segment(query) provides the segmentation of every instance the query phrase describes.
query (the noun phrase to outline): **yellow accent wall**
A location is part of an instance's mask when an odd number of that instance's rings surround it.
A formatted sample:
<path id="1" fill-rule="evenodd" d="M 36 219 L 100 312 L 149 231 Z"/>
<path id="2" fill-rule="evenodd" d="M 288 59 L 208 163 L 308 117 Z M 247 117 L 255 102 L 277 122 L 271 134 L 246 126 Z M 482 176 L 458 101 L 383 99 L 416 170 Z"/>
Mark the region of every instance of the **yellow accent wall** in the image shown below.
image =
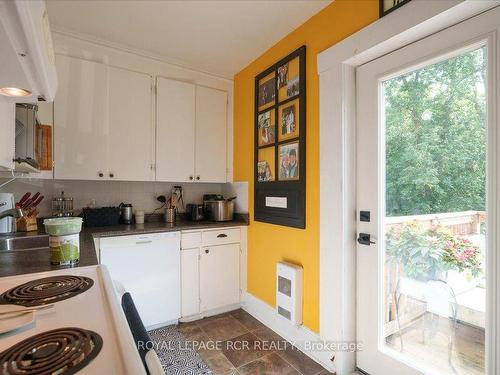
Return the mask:
<path id="1" fill-rule="evenodd" d="M 304 288 L 303 315 L 304 325 L 314 331 L 319 332 L 319 147 L 319 80 L 316 61 L 317 54 L 378 19 L 378 0 L 336 0 L 326 7 L 284 38 L 245 68 L 234 77 L 234 181 L 249 181 L 249 206 L 251 222 L 248 231 L 248 293 L 275 307 L 275 276 L 276 262 L 284 260 L 300 264 L 304 267 Z M 307 81 L 307 136 L 306 229 L 302 230 L 253 221 L 253 182 L 254 122 L 254 77 L 262 71 L 302 45 L 307 45 L 306 67 Z M 286 16 L 282 14 L 276 17 Z"/>

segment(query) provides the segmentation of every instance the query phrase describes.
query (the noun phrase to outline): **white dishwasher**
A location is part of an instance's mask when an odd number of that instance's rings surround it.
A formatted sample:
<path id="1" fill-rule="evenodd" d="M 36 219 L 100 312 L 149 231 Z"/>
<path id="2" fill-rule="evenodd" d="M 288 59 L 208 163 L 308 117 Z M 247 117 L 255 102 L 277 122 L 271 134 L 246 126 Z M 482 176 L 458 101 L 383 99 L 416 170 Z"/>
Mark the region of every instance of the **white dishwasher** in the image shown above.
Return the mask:
<path id="1" fill-rule="evenodd" d="M 101 238 L 99 243 L 100 253 L 100 263 L 106 266 L 114 282 L 120 285 L 131 294 L 144 326 L 149 329 L 176 322 L 181 316 L 181 305 L 180 246 L 180 232 L 168 232 L 166 233 L 158 233 Z"/>

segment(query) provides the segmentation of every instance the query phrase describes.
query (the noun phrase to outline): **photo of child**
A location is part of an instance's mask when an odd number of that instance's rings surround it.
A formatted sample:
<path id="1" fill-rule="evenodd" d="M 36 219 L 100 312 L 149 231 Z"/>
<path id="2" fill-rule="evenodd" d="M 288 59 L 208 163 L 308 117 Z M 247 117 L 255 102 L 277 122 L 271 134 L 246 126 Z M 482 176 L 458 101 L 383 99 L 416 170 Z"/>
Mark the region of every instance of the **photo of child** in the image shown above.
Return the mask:
<path id="1" fill-rule="evenodd" d="M 292 133 L 295 132 L 296 128 L 295 113 L 295 107 L 296 106 L 292 105 L 291 106 L 284 108 L 282 112 L 282 116 L 281 133 L 283 135 L 287 135 Z"/>
<path id="2" fill-rule="evenodd" d="M 275 142 L 275 128 L 271 124 L 271 111 L 258 115 L 259 142 L 259 146 L 263 146 L 271 144 Z"/>
<path id="3" fill-rule="evenodd" d="M 278 89 L 279 89 L 286 86 L 288 82 L 288 64 L 286 64 L 284 65 L 279 67 L 278 70 Z"/>
<path id="4" fill-rule="evenodd" d="M 299 157 L 298 142 L 287 144 L 280 146 L 279 155 L 280 159 L 279 168 L 279 180 L 295 180 L 299 179 Z"/>
<path id="5" fill-rule="evenodd" d="M 273 181 L 273 178 L 271 169 L 268 162 L 266 161 L 259 161 L 257 167 L 258 182 L 264 182 Z"/>

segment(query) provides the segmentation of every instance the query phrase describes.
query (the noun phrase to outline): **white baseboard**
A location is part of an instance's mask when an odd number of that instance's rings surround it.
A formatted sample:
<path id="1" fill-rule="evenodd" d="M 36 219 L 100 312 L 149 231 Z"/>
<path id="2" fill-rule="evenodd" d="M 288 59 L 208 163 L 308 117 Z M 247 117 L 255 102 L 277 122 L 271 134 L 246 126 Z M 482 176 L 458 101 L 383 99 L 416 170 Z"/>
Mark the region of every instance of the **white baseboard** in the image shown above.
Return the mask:
<path id="1" fill-rule="evenodd" d="M 335 367 L 331 360 L 334 354 L 332 351 L 312 350 L 307 343 L 316 342 L 322 342 L 318 334 L 303 326 L 294 326 L 289 321 L 277 314 L 275 309 L 263 301 L 248 293 L 245 293 L 242 304 L 242 308 L 258 320 L 271 329 L 290 342 L 309 357 L 330 371 L 335 372 Z"/>

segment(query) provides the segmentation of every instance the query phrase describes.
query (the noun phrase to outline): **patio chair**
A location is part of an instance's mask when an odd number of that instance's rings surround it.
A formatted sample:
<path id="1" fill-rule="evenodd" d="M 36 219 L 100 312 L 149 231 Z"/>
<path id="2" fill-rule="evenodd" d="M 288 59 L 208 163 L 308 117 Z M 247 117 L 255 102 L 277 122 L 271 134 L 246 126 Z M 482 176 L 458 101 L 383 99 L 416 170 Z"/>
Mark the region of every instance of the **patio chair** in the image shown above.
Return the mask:
<path id="1" fill-rule="evenodd" d="M 453 345 L 455 340 L 455 331 L 457 327 L 457 302 L 456 295 L 452 287 L 445 280 L 428 280 L 425 290 L 425 299 L 426 307 L 425 311 L 432 313 L 432 320 L 435 315 L 442 316 L 443 314 L 451 319 L 451 326 L 449 331 L 448 350 L 448 362 L 451 369 L 455 374 L 457 372 L 452 362 Z M 404 344 L 401 324 L 400 305 L 402 295 L 400 285 L 400 278 L 399 278 L 392 296 L 395 307 L 395 311 L 396 325 L 400 343 L 400 352 L 403 352 Z M 426 342 L 426 315 L 424 314 L 422 321 L 422 344 Z M 450 305 L 449 300 L 452 300 L 454 303 Z"/>

